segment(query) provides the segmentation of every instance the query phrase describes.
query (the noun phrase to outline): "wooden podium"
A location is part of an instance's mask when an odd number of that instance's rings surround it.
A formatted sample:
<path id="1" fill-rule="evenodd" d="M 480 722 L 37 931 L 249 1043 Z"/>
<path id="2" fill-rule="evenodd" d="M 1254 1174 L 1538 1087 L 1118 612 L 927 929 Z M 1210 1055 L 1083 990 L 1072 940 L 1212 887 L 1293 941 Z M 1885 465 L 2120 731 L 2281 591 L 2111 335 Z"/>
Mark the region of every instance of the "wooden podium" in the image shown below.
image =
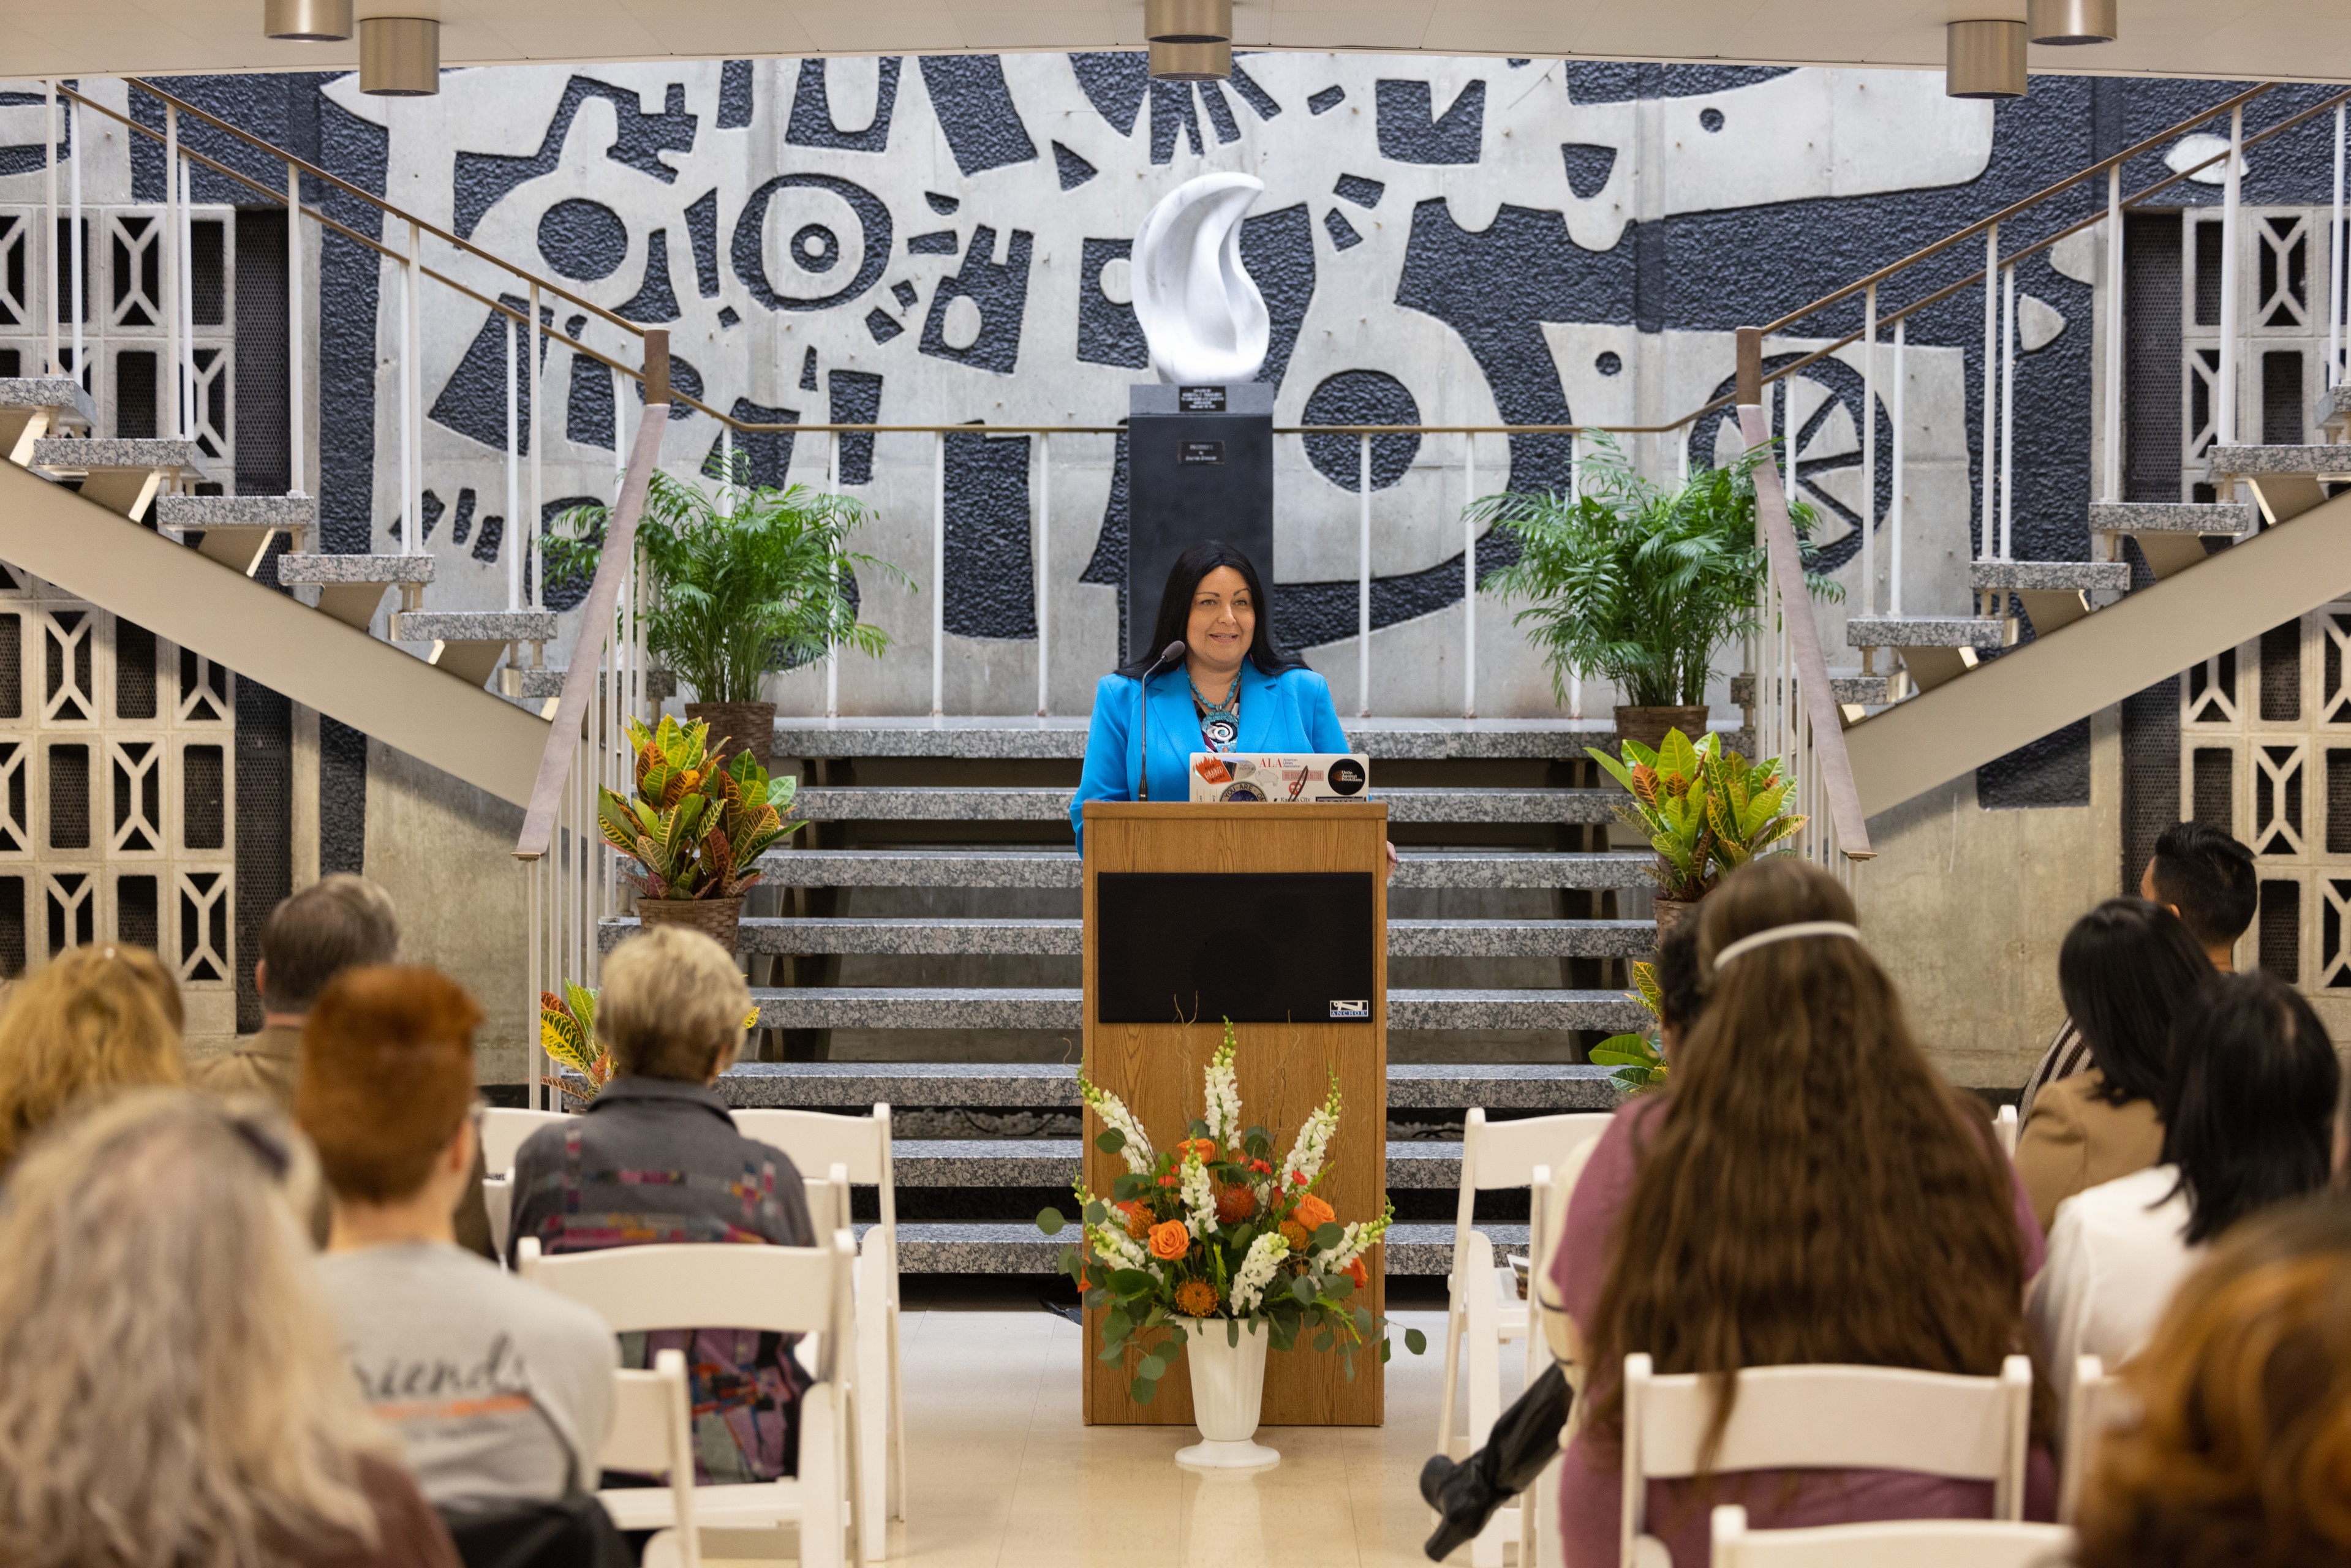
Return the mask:
<path id="1" fill-rule="evenodd" d="M 1097 880 L 1107 873 L 1366 873 L 1371 877 L 1371 985 L 1366 1021 L 1301 1017 L 1293 1022 L 1235 1022 L 1243 1125 L 1263 1125 L 1274 1136 L 1278 1162 L 1304 1118 L 1323 1100 L 1335 1067 L 1343 1105 L 1320 1191 L 1344 1222 L 1374 1218 L 1384 1207 L 1385 1189 L 1385 849 L 1387 810 L 1384 803 L 1224 804 L 1093 802 L 1085 805 L 1083 1070 L 1093 1082 L 1125 1100 L 1158 1148 L 1173 1144 L 1201 1112 L 1202 1072 L 1222 1040 L 1222 1021 L 1213 1015 L 1161 1023 L 1102 1023 Z M 1384 1416 L 1383 1370 L 1374 1341 L 1356 1353 L 1352 1383 L 1339 1354 L 1316 1354 L 1306 1344 L 1268 1359 L 1262 1420 L 1269 1426 L 1382 1424 Z M 1194 1420 L 1187 1374 L 1178 1369 L 1161 1380 L 1151 1405 L 1136 1405 L 1128 1395 L 1139 1353 L 1108 1364 L 1101 1361 L 1100 1311 L 1085 1313 L 1085 1423 L 1189 1425 Z M 1085 1182 L 1106 1199 L 1124 1161 L 1094 1146 L 1103 1124 L 1088 1111 L 1083 1124 Z M 1370 1287 L 1357 1297 L 1375 1313 L 1384 1312 L 1383 1253 L 1376 1248 L 1366 1258 Z"/>

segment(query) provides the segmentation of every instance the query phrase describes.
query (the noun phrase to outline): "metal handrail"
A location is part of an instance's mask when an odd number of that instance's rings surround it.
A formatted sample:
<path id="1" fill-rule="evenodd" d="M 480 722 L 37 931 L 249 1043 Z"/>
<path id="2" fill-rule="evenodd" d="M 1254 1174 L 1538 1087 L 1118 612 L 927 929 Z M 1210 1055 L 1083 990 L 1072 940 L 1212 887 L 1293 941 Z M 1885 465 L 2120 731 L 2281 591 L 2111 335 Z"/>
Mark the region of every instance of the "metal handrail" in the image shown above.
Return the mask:
<path id="1" fill-rule="evenodd" d="M 634 536 L 658 461 L 668 414 L 667 401 L 655 395 L 667 391 L 669 370 L 667 330 L 654 328 L 645 332 L 647 405 L 637 430 L 629 462 L 582 612 L 578 643 L 569 661 L 514 856 L 536 862 L 552 846 L 559 809 L 590 706 L 596 700 L 602 651 L 613 632 L 622 581 L 634 567 Z"/>
<path id="2" fill-rule="evenodd" d="M 1792 651 L 1793 677 L 1802 697 L 1802 711 L 1809 731 L 1810 766 L 1828 805 L 1837 849 L 1848 862 L 1875 858 L 1838 716 L 1841 711 L 1831 684 L 1797 541 L 1775 465 L 1762 461 L 1752 467 L 1759 528 L 1766 545 L 1769 570 L 1785 607 L 1785 621 Z M 1771 439 L 1768 416 L 1761 402 L 1761 329 L 1739 329 L 1740 434 L 1750 449 L 1767 445 Z M 1781 679 L 1779 671 L 1757 671 L 1757 681 Z"/>

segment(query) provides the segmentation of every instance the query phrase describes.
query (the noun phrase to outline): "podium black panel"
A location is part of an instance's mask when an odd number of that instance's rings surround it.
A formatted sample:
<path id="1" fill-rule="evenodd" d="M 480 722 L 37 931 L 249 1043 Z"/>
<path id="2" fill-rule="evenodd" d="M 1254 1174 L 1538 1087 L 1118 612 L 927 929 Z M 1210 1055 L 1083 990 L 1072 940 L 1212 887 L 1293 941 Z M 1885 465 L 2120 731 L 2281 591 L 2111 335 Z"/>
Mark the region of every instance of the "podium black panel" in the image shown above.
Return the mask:
<path id="1" fill-rule="evenodd" d="M 1097 876 L 1096 917 L 1099 1022 L 1165 1024 L 1195 1018 L 1204 1021 L 1322 1023 L 1368 1018 L 1374 982 L 1374 883 L 1367 873 L 1181 873 L 1104 872 Z"/>

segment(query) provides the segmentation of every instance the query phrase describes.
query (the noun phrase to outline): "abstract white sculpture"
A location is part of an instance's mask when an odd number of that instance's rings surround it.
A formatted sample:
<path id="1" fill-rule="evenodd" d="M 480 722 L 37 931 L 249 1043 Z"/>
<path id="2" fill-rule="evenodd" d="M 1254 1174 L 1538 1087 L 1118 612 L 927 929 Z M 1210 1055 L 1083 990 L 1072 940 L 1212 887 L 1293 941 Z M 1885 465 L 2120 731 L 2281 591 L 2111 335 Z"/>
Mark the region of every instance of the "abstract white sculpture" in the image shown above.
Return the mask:
<path id="1" fill-rule="evenodd" d="M 1191 179 L 1154 206 L 1134 236 L 1130 265 L 1134 308 L 1147 341 L 1152 367 L 1164 383 L 1226 384 L 1248 382 L 1258 372 L 1269 350 L 1270 319 L 1261 294 L 1241 263 L 1238 246 L 1242 218 L 1264 187 L 1262 181 L 1241 173 L 1212 173 Z"/>

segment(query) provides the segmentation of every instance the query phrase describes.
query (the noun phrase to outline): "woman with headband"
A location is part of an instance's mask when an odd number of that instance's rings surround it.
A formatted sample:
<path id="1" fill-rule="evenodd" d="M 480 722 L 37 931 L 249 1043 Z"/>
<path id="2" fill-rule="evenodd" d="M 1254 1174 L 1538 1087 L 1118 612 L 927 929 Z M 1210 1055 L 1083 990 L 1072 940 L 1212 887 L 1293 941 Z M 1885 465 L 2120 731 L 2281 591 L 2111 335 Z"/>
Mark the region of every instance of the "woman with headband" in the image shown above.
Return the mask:
<path id="1" fill-rule="evenodd" d="M 1706 1009 L 1677 1051 L 1670 1090 L 1626 1104 L 1597 1144 L 1573 1197 L 1551 1281 L 1587 1350 L 1586 1419 L 1562 1461 L 1562 1532 L 1568 1568 L 1601 1568 L 1619 1563 L 1623 1357 L 1646 1352 L 1659 1373 L 1722 1375 L 1715 1432 L 1727 1418 L 1741 1366 L 1855 1363 L 1987 1376 L 2025 1346 L 2022 1291 L 2041 1262 L 2041 1234 L 1979 1102 L 1941 1080 L 1911 1036 L 1893 985 L 1865 947 L 1849 895 L 1824 872 L 1788 856 L 1743 867 L 1702 904 L 1698 942 Z M 1889 1470 L 1728 1473 L 1649 1485 L 1646 1530 L 1665 1541 L 1678 1568 L 1703 1568 L 1711 1504 L 1742 1502 L 1759 1529 L 1907 1518 L 1991 1517 L 1991 1486 Z M 2035 1452 L 2028 1513 L 2045 1519 L 2054 1488 L 2045 1454 Z M 2048 1430 L 2048 1394 L 2035 1394 L 2035 1439 Z"/>

